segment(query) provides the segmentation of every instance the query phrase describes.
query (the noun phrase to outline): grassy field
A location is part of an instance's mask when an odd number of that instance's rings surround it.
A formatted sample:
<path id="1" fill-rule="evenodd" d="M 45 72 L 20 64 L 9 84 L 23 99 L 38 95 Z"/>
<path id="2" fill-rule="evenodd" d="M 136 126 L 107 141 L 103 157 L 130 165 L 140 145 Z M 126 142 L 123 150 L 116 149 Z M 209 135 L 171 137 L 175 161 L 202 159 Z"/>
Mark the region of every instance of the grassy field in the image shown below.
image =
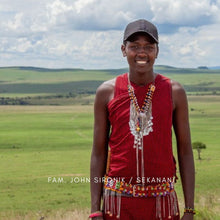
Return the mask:
<path id="1" fill-rule="evenodd" d="M 94 94 L 98 85 L 99 85 L 104 81 L 112 78 L 121 73 L 127 72 L 127 69 L 97 70 L 67 69 L 57 70 L 21 67 L 15 67 L 13 68 L 0 68 L 0 91 L 1 97 L 8 98 L 27 98 L 24 101 L 28 102 L 28 104 L 46 104 L 48 105 L 53 104 L 62 105 L 65 103 L 74 102 L 74 99 L 65 101 L 61 100 L 67 96 L 73 97 L 79 101 L 81 99 L 76 95 L 83 94 Z M 173 68 L 175 67 L 160 66 L 156 66 L 155 71 L 163 74 L 183 84 L 188 94 L 220 94 L 220 70 L 183 69 Z M 58 95 L 61 97 L 53 97 Z"/>
<path id="2" fill-rule="evenodd" d="M 89 183 L 77 183 L 77 181 L 71 183 L 71 178 L 89 177 L 89 162 L 92 134 L 92 106 L 58 107 L 19 107 L 1 106 L 0 111 L 1 124 L 0 127 L 0 152 L 1 157 L 0 164 L 1 169 L 0 174 L 1 178 L 0 185 L 1 192 L 0 209 L 1 216 L 14 214 L 24 216 L 30 212 L 37 213 L 42 213 L 47 216 L 51 211 L 63 209 L 84 208 L 89 206 L 89 202 L 88 198 L 89 192 Z M 64 182 L 48 182 L 49 177 L 63 178 Z M 8 218 L 2 217 L 3 220 Z"/>
<path id="3" fill-rule="evenodd" d="M 43 216 L 47 219 L 60 219 L 64 220 L 73 219 L 86 219 L 89 209 L 90 202 L 89 193 L 89 185 L 87 177 L 89 177 L 89 163 L 92 143 L 93 109 L 93 105 L 85 106 L 73 106 L 1 106 L 0 109 L 0 168 L 0 187 L 1 191 L 0 208 L 0 219 L 29 219 L 38 220 Z M 192 134 L 192 141 L 202 141 L 207 145 L 207 149 L 203 150 L 201 156 L 203 160 L 198 161 L 196 150 L 194 153 L 196 168 L 196 207 L 199 212 L 196 219 L 219 219 L 220 215 L 220 210 L 219 206 L 220 198 L 219 154 L 220 130 L 220 96 L 189 96 L 190 119 Z M 179 180 L 176 187 L 180 201 L 181 211 L 183 208 L 183 197 Z"/>
<path id="4" fill-rule="evenodd" d="M 220 131 L 220 96 L 204 96 L 200 97 L 196 96 L 190 96 L 189 99 L 190 121 L 191 129 L 191 134 L 192 142 L 199 141 L 203 142 L 207 145 L 207 149 L 202 150 L 201 156 L 203 160 L 199 161 L 198 158 L 197 152 L 198 151 L 194 150 L 194 154 L 196 173 L 196 198 L 195 196 L 196 207 L 199 212 L 196 219 L 216 219 L 216 220 L 220 218 L 220 209 L 219 205 L 220 201 L 220 189 L 219 185 L 220 177 L 219 171 L 220 165 L 220 156 L 219 147 L 220 139 L 219 135 Z M 181 195 L 180 182 L 176 185 L 180 196 Z"/>
<path id="5" fill-rule="evenodd" d="M 90 203 L 89 185 L 88 181 L 89 173 L 89 165 L 93 132 L 93 103 L 95 90 L 100 83 L 128 70 L 125 69 L 113 70 L 93 70 L 71 69 L 54 70 L 28 67 L 15 67 L 13 68 L 0 68 L 0 102 L 7 104 L 0 106 L 0 214 L 1 220 L 36 220 L 43 219 L 54 220 L 87 219 Z M 197 152 L 194 151 L 196 170 L 196 207 L 199 212 L 195 219 L 210 220 L 216 220 L 220 218 L 220 189 L 219 185 L 220 177 L 219 173 L 220 113 L 220 70 L 181 69 L 164 66 L 157 66 L 155 70 L 183 84 L 188 93 L 192 141 L 200 141 L 205 143 L 208 147 L 201 152 L 202 161 L 197 160 Z M 179 197 L 181 210 L 183 210 L 183 197 L 179 180 L 176 187 Z M 174 153 L 176 155 L 175 143 L 174 139 Z"/>

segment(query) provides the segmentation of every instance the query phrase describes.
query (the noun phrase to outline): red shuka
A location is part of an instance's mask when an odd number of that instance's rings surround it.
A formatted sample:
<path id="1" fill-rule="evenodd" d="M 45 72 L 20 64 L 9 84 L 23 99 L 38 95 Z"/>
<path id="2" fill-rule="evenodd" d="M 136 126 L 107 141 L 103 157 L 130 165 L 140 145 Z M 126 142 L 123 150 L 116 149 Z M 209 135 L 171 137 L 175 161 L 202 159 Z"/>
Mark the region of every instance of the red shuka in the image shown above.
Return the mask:
<path id="1" fill-rule="evenodd" d="M 171 178 L 175 177 L 176 173 L 175 161 L 172 150 L 172 113 L 173 109 L 172 98 L 172 92 L 170 79 L 157 73 L 155 80 L 155 86 L 156 88 L 152 100 L 152 113 L 153 131 L 143 138 L 144 152 L 144 176 L 151 179 L 155 178 Z M 117 77 L 115 86 L 114 97 L 108 104 L 109 118 L 111 125 L 111 131 L 109 145 L 111 153 L 109 168 L 107 175 L 110 177 L 124 177 L 130 181 L 132 176 L 133 180 L 131 182 L 135 182 L 137 177 L 136 168 L 136 150 L 133 146 L 134 142 L 134 136 L 131 134 L 129 125 L 130 109 L 130 98 L 128 92 L 128 74 L 127 73 Z M 143 86 L 139 86 L 133 83 L 131 83 L 138 101 L 139 106 L 142 107 L 149 84 Z"/>

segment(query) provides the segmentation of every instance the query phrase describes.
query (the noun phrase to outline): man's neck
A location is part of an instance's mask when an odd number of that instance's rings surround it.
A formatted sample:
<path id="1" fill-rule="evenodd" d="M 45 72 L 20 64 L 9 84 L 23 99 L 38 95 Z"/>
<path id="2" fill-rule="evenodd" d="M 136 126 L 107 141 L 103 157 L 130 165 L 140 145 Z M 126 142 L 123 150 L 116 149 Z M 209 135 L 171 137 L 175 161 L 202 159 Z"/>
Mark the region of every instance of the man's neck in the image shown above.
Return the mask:
<path id="1" fill-rule="evenodd" d="M 149 83 L 154 81 L 155 77 L 156 74 L 152 71 L 152 72 L 141 73 L 137 73 L 129 72 L 129 80 L 137 85 L 142 86 L 143 86 Z"/>

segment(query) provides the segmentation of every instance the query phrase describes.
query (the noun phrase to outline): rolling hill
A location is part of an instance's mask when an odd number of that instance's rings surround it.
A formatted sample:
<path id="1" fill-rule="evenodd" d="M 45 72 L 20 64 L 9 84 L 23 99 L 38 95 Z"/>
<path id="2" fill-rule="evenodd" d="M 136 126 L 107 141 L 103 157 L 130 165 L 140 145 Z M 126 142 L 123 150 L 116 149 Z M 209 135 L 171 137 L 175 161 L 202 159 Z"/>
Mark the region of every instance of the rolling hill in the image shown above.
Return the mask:
<path id="1" fill-rule="evenodd" d="M 74 103 L 81 100 L 86 103 L 90 103 L 94 96 L 97 87 L 104 81 L 112 78 L 129 70 L 125 68 L 121 69 L 95 70 L 73 69 L 51 69 L 35 67 L 24 67 L 0 67 L 0 103 L 5 105 L 12 104 L 20 104 L 24 105 L 33 104 L 50 104 L 61 105 L 69 103 Z M 220 69 L 192 68 L 179 68 L 168 66 L 161 66 L 155 66 L 155 71 L 181 83 L 184 87 L 189 95 L 191 94 L 220 95 Z M 88 101 L 89 94 L 91 96 Z"/>

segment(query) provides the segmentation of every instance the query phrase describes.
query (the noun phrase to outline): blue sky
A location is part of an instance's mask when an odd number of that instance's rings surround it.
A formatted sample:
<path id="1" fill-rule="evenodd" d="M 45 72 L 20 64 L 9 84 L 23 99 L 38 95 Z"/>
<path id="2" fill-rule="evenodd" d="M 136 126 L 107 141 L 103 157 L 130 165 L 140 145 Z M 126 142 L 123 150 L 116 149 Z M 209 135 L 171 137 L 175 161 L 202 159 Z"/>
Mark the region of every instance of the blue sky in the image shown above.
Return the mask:
<path id="1" fill-rule="evenodd" d="M 139 18 L 143 18 L 152 22 L 158 27 L 160 43 L 159 44 L 160 52 L 156 64 L 161 65 L 170 65 L 178 67 L 220 66 L 220 0 L 140 0 L 136 1 L 126 0 L 52 0 L 0 0 L 0 66 L 35 66 L 51 68 L 79 68 L 92 69 L 115 68 L 122 68 L 127 66 L 126 60 L 122 55 L 120 49 L 122 41 L 123 31 L 127 23 Z"/>

